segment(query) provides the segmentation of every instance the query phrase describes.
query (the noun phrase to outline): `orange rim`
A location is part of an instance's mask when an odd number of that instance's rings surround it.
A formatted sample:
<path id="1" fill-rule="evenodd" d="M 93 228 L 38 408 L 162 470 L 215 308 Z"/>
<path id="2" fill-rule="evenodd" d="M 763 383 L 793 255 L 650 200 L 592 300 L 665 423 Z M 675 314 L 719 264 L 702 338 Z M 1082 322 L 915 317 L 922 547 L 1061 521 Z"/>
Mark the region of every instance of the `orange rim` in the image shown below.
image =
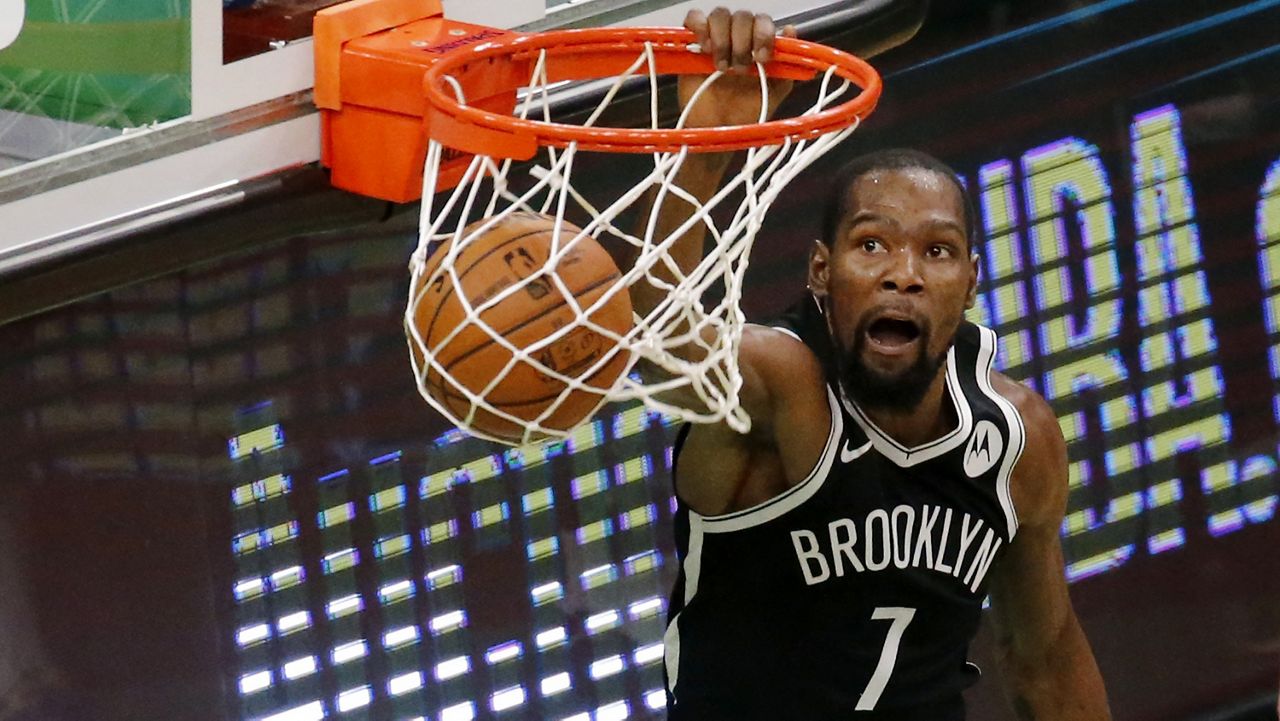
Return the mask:
<path id="1" fill-rule="evenodd" d="M 460 48 L 443 56 L 425 73 L 424 94 L 434 113 L 475 139 L 461 150 L 499 157 L 525 156 L 525 152 L 510 152 L 513 146 L 528 148 L 530 139 L 540 146 L 564 147 L 575 143 L 583 150 L 641 153 L 677 151 L 687 146 L 693 152 L 725 151 L 779 144 L 787 140 L 809 139 L 847 128 L 874 111 L 882 89 L 881 77 L 868 63 L 848 53 L 818 44 L 791 38 L 777 38 L 774 60 L 764 66 L 767 76 L 808 80 L 834 67 L 834 74 L 862 88 L 854 98 L 815 114 L 749 125 L 688 129 L 642 129 L 578 126 L 502 115 L 457 103 L 452 85 L 445 79 L 482 62 L 490 67 L 502 61 L 521 71 L 519 87 L 526 83 L 541 50 L 547 50 L 548 61 L 583 61 L 557 70 L 555 79 L 581 80 L 611 76 L 607 68 L 633 63 L 649 42 L 653 45 L 657 74 L 710 73 L 715 69 L 708 55 L 690 52 L 687 48 L 696 39 L 689 30 L 670 28 L 614 28 L 566 30 L 532 34 Z M 516 140 L 512 145 L 495 139 L 504 137 Z M 468 126 L 480 132 L 464 132 Z M 467 93 L 466 81 L 459 81 Z"/>

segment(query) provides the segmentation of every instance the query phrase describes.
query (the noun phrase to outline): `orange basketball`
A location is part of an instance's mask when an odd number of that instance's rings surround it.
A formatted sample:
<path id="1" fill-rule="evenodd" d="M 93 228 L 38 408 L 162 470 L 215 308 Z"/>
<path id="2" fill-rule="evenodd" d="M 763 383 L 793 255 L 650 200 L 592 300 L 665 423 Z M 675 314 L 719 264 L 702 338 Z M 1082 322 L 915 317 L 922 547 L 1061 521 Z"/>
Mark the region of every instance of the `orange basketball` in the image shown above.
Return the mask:
<path id="1" fill-rule="evenodd" d="M 567 431 L 582 422 L 602 404 L 605 394 L 629 365 L 630 353 L 623 349 L 592 370 L 616 345 L 614 340 L 580 324 L 579 314 L 561 290 L 561 283 L 584 311 L 617 283 L 621 272 L 606 251 L 590 237 L 580 237 L 553 267 L 541 272 L 551 255 L 555 218 L 532 213 L 513 213 L 467 244 L 452 261 L 459 288 L 448 271 L 431 278 L 449 250 L 448 243 L 434 251 L 411 289 L 412 321 L 423 343 L 421 349 L 410 334 L 409 345 L 429 396 L 459 419 L 466 419 L 473 405 L 461 389 L 481 395 L 489 405 L 526 421 L 537 421 L 546 428 Z M 624 289 L 590 315 L 590 321 L 620 336 L 633 328 L 631 299 Z M 511 442 L 520 442 L 525 428 L 480 406 L 468 425 L 471 430 Z M 530 355 L 549 369 L 582 382 L 587 388 L 570 390 L 569 384 L 548 374 L 526 360 L 519 359 L 508 369 L 516 355 L 494 339 L 501 336 L 518 349 L 527 349 L 566 326 L 575 326 L 564 336 Z M 517 283 L 521 288 L 477 314 L 480 324 L 468 318 L 462 297 L 475 309 Z M 581 230 L 564 221 L 560 242 L 567 245 Z M 424 361 L 427 353 L 446 371 L 442 373 Z M 469 225 L 462 237 L 467 237 L 488 219 Z M 538 419 L 555 404 L 547 417 Z"/>

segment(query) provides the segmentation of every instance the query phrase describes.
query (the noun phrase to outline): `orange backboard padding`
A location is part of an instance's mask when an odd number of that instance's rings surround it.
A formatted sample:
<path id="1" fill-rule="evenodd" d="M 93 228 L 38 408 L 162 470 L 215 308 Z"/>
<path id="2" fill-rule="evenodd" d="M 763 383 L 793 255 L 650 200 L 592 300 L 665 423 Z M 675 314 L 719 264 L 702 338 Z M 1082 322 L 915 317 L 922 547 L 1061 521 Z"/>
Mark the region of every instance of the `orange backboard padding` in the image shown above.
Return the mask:
<path id="1" fill-rule="evenodd" d="M 422 83 L 427 68 L 451 48 L 461 45 L 473 45 L 495 38 L 513 36 L 510 32 L 433 17 L 416 21 L 394 29 L 351 41 L 344 46 L 341 73 L 342 101 L 423 116 L 427 106 Z M 484 63 L 479 73 L 471 74 L 463 84 L 469 90 L 468 105 L 492 96 L 510 93 L 528 81 L 528 72 L 522 64 Z"/>
<path id="2" fill-rule="evenodd" d="M 313 26 L 313 43 L 315 54 L 315 103 L 319 108 L 339 109 L 341 102 L 340 72 L 342 47 L 349 41 L 427 17 L 441 16 L 443 12 L 441 0 L 352 0 L 345 3 L 322 10 L 316 14 Z"/>
<path id="3" fill-rule="evenodd" d="M 410 202 L 420 198 L 430 112 L 421 88 L 428 68 L 451 50 L 493 39 L 516 37 L 508 31 L 447 20 L 440 15 L 440 0 L 355 0 L 320 13 L 316 19 L 316 105 L 321 109 L 322 127 L 321 163 L 331 169 L 331 183 L 336 187 L 395 202 Z M 469 91 L 468 106 L 510 116 L 515 106 L 515 89 L 523 81 L 508 64 L 496 63 L 504 72 L 492 72 Z M 447 187 L 460 179 L 472 156 L 450 149 L 439 180 Z"/>

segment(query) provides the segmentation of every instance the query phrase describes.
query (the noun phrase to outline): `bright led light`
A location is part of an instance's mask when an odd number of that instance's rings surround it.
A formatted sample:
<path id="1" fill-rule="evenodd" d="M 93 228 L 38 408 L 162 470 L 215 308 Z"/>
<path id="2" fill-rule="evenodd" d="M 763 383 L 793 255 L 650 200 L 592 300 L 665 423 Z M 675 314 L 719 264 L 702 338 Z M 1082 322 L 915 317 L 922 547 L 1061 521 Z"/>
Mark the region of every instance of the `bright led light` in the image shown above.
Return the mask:
<path id="1" fill-rule="evenodd" d="M 341 598 L 330 601 L 327 605 L 326 612 L 330 618 L 336 618 L 362 609 L 363 604 L 360 596 L 354 594 Z"/>
<path id="2" fill-rule="evenodd" d="M 576 714 L 570 717 L 567 717 L 561 720 L 563 721 L 591 721 L 591 716 L 587 713 L 579 713 L 581 714 Z"/>
<path id="3" fill-rule="evenodd" d="M 666 695 L 664 690 L 660 689 L 657 689 L 646 692 L 644 696 L 646 705 L 651 709 L 657 710 L 665 707 L 666 703 Z"/>
<path id="4" fill-rule="evenodd" d="M 243 628 L 237 634 L 237 641 L 239 645 L 244 646 L 261 641 L 269 636 L 270 630 L 268 624 L 260 624 Z"/>
<path id="5" fill-rule="evenodd" d="M 543 649 L 567 641 L 567 633 L 564 626 L 539 632 L 534 639 L 539 649 Z"/>
<path id="6" fill-rule="evenodd" d="M 593 679 L 601 679 L 619 673 L 625 668 L 625 664 L 621 654 L 594 661 L 590 667 L 590 674 Z"/>
<path id="7" fill-rule="evenodd" d="M 426 577 L 429 586 L 434 589 L 451 583 L 455 583 L 461 580 L 461 566 L 454 564 L 429 572 Z"/>
<path id="8" fill-rule="evenodd" d="M 277 628 L 280 633 L 285 633 L 305 627 L 310 625 L 310 616 L 308 611 L 299 611 L 280 618 L 277 623 Z"/>
<path id="9" fill-rule="evenodd" d="M 475 708 L 473 703 L 469 702 L 459 704 L 442 709 L 440 721 L 472 721 L 475 717 Z"/>
<path id="10" fill-rule="evenodd" d="M 390 631 L 384 634 L 383 641 L 385 647 L 392 648 L 418 639 L 419 633 L 416 626 L 408 626 Z"/>
<path id="11" fill-rule="evenodd" d="M 465 611 L 457 610 L 434 617 L 430 622 L 430 627 L 433 634 L 439 634 L 465 625 L 466 619 Z"/>
<path id="12" fill-rule="evenodd" d="M 339 694 L 337 701 L 338 708 L 340 712 L 344 712 L 365 706 L 369 704 L 371 700 L 371 692 L 369 687 L 365 686 L 346 691 Z"/>
<path id="13" fill-rule="evenodd" d="M 641 665 L 653 662 L 663 658 L 664 648 L 662 643 L 658 642 L 637 648 L 634 652 L 633 659 L 636 664 Z"/>
<path id="14" fill-rule="evenodd" d="M 276 587 L 286 586 L 292 583 L 296 583 L 306 578 L 302 566 L 295 566 L 279 570 L 271 574 L 270 578 L 273 586 Z"/>
<path id="15" fill-rule="evenodd" d="M 660 612 L 663 606 L 663 599 L 659 597 L 655 597 L 635 602 L 629 606 L 629 612 L 633 619 L 640 618 Z"/>
<path id="16" fill-rule="evenodd" d="M 402 581 L 386 585 L 379 590 L 379 594 L 385 603 L 388 600 L 404 594 L 409 594 L 412 590 L 412 581 L 408 580 L 402 580 Z"/>
<path id="17" fill-rule="evenodd" d="M 262 718 L 261 721 L 321 721 L 324 717 L 324 712 L 323 707 L 320 701 L 313 701 L 313 702 Z"/>
<path id="18" fill-rule="evenodd" d="M 388 683 L 388 690 L 391 695 L 397 696 L 421 687 L 424 683 L 421 671 L 415 671 L 410 673 L 405 674 L 391 678 Z"/>
<path id="19" fill-rule="evenodd" d="M 522 686 L 516 686 L 494 693 L 491 698 L 491 707 L 495 712 L 505 710 L 522 704 L 525 700 L 525 692 Z"/>
<path id="20" fill-rule="evenodd" d="M 367 652 L 367 643 L 363 640 L 358 640 L 334 648 L 331 657 L 334 665 L 338 665 L 354 659 L 364 657 Z"/>
<path id="21" fill-rule="evenodd" d="M 540 684 L 540 691 L 543 696 L 551 696 L 571 688 L 572 683 L 569 675 L 566 671 L 543 679 Z"/>
<path id="22" fill-rule="evenodd" d="M 248 695 L 254 693 L 270 686 L 271 684 L 271 672 L 266 670 L 243 675 L 239 682 L 241 695 Z"/>
<path id="23" fill-rule="evenodd" d="M 620 622 L 620 614 L 615 610 L 611 610 L 588 617 L 586 624 L 588 631 L 595 632 L 604 628 L 611 627 Z"/>
<path id="24" fill-rule="evenodd" d="M 234 589 L 234 594 L 237 600 L 243 600 L 249 597 L 259 595 L 265 591 L 265 584 L 262 578 L 253 578 L 241 581 L 235 584 Z"/>
<path id="25" fill-rule="evenodd" d="M 558 582 L 550 582 L 532 588 L 530 593 L 534 601 L 539 604 L 563 597 L 563 586 Z"/>
<path id="26" fill-rule="evenodd" d="M 627 702 L 623 700 L 606 705 L 597 709 L 595 715 L 595 721 L 622 721 L 630 716 L 630 708 Z"/>
<path id="27" fill-rule="evenodd" d="M 461 656 L 441 662 L 436 666 L 435 675 L 438 680 L 445 680 L 456 677 L 471 670 L 469 657 Z"/>
<path id="28" fill-rule="evenodd" d="M 285 664 L 282 669 L 286 678 L 291 680 L 305 676 L 315 672 L 318 668 L 315 656 L 308 656 L 302 658 L 296 659 Z"/>
<path id="29" fill-rule="evenodd" d="M 513 641 L 507 643 L 495 646 L 489 649 L 486 655 L 486 661 L 491 665 L 495 665 L 499 663 L 519 657 L 522 654 L 523 648 L 519 642 Z"/>

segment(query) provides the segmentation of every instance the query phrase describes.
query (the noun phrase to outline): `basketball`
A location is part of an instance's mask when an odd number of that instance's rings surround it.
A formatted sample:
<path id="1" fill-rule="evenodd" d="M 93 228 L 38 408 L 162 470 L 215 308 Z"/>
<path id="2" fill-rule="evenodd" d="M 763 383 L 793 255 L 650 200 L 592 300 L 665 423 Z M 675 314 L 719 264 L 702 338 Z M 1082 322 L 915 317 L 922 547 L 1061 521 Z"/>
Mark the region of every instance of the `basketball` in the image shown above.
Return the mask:
<path id="1" fill-rule="evenodd" d="M 464 245 L 453 260 L 452 269 L 436 270 L 449 254 L 451 241 L 434 250 L 411 287 L 411 320 L 422 347 L 409 331 L 409 346 L 425 392 L 458 419 L 468 419 L 473 406 L 463 389 L 481 396 L 487 405 L 548 429 L 569 431 L 590 416 L 601 404 L 619 376 L 627 370 L 631 353 L 617 349 L 615 340 L 586 326 L 566 291 L 584 312 L 620 280 L 620 270 L 602 246 L 570 223 L 562 223 L 560 243 L 568 247 L 553 266 L 548 265 L 553 249 L 555 219 L 538 213 L 512 213 L 477 235 L 488 219 L 476 221 L 463 230 Z M 624 288 L 590 314 L 589 321 L 622 337 L 633 327 L 631 299 Z M 466 424 L 468 430 L 510 442 L 521 442 L 525 427 L 480 405 Z M 530 353 L 536 364 L 520 358 L 499 339 Z M 579 389 L 541 369 L 538 365 L 584 384 Z M 559 332 L 560 337 L 546 345 L 535 345 Z M 514 286 L 519 287 L 493 303 L 495 298 Z M 478 314 L 468 312 L 488 303 Z M 425 362 L 428 353 L 436 365 Z"/>

